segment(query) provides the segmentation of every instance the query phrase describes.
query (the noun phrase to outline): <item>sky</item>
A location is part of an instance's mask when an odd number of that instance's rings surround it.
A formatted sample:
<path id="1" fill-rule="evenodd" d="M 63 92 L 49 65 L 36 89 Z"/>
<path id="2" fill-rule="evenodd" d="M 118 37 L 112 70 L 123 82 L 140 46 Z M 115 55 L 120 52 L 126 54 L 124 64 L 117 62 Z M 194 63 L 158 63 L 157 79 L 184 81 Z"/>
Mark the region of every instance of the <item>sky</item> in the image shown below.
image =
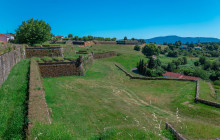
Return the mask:
<path id="1" fill-rule="evenodd" d="M 52 28 L 51 32 L 56 35 L 61 35 L 66 36 L 69 34 L 73 34 L 73 36 L 85 36 L 89 35 L 107 37 L 115 37 L 120 39 L 126 36 L 130 38 L 146 39 L 159 36 L 176 35 L 184 37 L 213 37 L 220 38 L 220 0 L 62 0 L 0 0 L 1 9 L 0 28 L 0 33 L 10 32 L 15 33 L 15 31 L 22 22 L 32 18 L 37 19 L 41 19 L 48 23 Z"/>

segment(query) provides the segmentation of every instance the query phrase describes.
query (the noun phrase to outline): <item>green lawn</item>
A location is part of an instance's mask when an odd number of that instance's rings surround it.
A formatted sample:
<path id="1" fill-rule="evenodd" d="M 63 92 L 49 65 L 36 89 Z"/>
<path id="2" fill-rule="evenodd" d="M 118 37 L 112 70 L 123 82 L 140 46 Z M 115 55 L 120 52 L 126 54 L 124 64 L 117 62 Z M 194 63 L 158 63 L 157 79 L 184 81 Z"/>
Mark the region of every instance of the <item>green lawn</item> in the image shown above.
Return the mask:
<path id="1" fill-rule="evenodd" d="M 73 76 L 69 77 L 47 78 L 44 79 L 44 84 L 46 95 L 46 99 L 49 107 L 52 111 L 52 115 L 53 122 L 51 126 L 40 124 L 35 127 L 32 132 L 33 136 L 37 136 L 39 133 L 43 133 L 37 138 L 42 139 L 46 138 L 51 139 L 58 137 L 63 139 L 67 139 L 71 137 L 82 139 L 97 139 L 101 138 L 112 139 L 162 139 L 165 135 L 163 132 L 164 128 L 164 124 L 166 121 L 170 122 L 186 137 L 190 139 L 201 138 L 211 138 L 220 137 L 219 130 L 220 132 L 220 113 L 217 109 L 200 104 L 194 104 L 195 90 L 195 83 L 191 82 L 171 81 L 157 81 L 131 80 L 122 72 L 115 67 L 112 58 L 107 59 L 96 60 L 95 64 L 88 70 L 85 76 L 81 77 Z M 213 130 L 212 133 L 206 133 L 202 128 L 205 127 Z M 201 133 L 196 134 L 183 128 L 189 128 Z M 202 127 L 197 127 L 198 125 Z"/>
<path id="2" fill-rule="evenodd" d="M 208 82 L 204 81 L 200 81 L 200 97 L 203 99 L 215 102 L 219 102 L 220 104 L 220 99 L 218 98 L 216 98 L 216 93 L 214 88 L 213 86 L 213 91 L 210 90 L 210 86 L 209 86 Z"/>
<path id="3" fill-rule="evenodd" d="M 24 139 L 26 134 L 25 133 L 24 129 L 26 128 L 27 122 L 27 108 L 28 90 L 28 86 L 29 64 L 29 60 L 25 59 L 27 60 L 22 60 L 12 68 L 7 80 L 4 82 L 0 89 L 0 119 L 0 139 Z"/>
<path id="4" fill-rule="evenodd" d="M 214 139 L 220 136 L 220 114 L 219 109 L 198 103 L 194 103 L 196 83 L 187 81 L 172 81 L 158 80 L 154 81 L 138 80 L 131 80 L 121 71 L 114 65 L 115 62 L 119 63 L 125 67 L 128 71 L 135 66 L 139 59 L 143 59 L 147 62 L 147 58 L 141 53 L 133 50 L 133 46 L 107 45 L 94 45 L 89 50 L 97 51 L 101 50 L 106 51 L 117 51 L 119 56 L 115 57 L 96 60 L 94 64 L 86 73 L 86 75 L 81 77 L 77 76 L 50 78 L 46 78 L 43 80 L 48 106 L 51 111 L 52 125 L 40 124 L 36 125 L 32 130 L 32 137 L 40 139 L 125 139 L 164 139 L 164 137 L 173 139 L 170 133 L 164 130 L 165 126 L 165 122 L 169 122 L 182 134 L 188 139 Z M 163 62 L 171 61 L 172 58 L 165 58 Z"/>

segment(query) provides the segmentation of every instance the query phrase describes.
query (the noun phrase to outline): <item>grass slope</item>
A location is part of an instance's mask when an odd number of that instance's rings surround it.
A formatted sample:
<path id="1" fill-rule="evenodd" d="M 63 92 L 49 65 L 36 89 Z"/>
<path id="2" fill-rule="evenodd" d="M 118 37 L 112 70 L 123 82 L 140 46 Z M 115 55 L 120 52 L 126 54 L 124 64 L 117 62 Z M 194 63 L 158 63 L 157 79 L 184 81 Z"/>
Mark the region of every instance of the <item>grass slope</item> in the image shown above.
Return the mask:
<path id="1" fill-rule="evenodd" d="M 53 118 L 52 125 L 38 124 L 33 128 L 32 135 L 40 139 L 69 139 L 73 138 L 84 139 L 163 139 L 164 137 L 173 138 L 164 128 L 164 123 L 168 121 L 182 134 L 189 139 L 214 139 L 220 136 L 220 114 L 219 109 L 200 104 L 194 103 L 196 85 L 194 82 L 182 81 L 166 81 L 160 80 L 156 81 L 134 80 L 129 79 L 122 71 L 115 67 L 114 62 L 120 63 L 128 70 L 134 67 L 140 58 L 147 60 L 141 53 L 133 50 L 133 46 L 105 45 L 96 45 L 90 48 L 97 51 L 101 50 L 108 51 L 117 51 L 119 56 L 111 58 L 96 60 L 94 65 L 87 71 L 86 75 L 82 77 L 74 76 L 69 77 L 47 78 L 44 79 L 44 84 L 46 95 L 46 99 L 49 107 L 52 111 L 51 117 Z M 170 58 L 161 61 L 170 61 Z"/>
<path id="2" fill-rule="evenodd" d="M 5 81 L 0 89 L 0 113 L 1 111 L 0 118 L 0 139 L 22 139 L 26 136 L 25 135 L 24 129 L 27 124 L 27 108 L 26 101 L 28 97 L 28 82 L 29 64 L 29 60 L 21 60 L 20 62 L 13 67 L 9 75 L 7 80 Z"/>
<path id="3" fill-rule="evenodd" d="M 210 85 L 212 84 L 205 81 L 200 81 L 200 97 L 203 99 L 215 102 L 220 103 L 220 99 L 218 98 L 216 98 L 216 93 L 213 87 L 212 91 Z"/>
<path id="4" fill-rule="evenodd" d="M 112 62 L 108 62 L 109 59 L 97 60 L 90 70 L 86 74 L 84 77 L 80 77 L 74 76 L 70 77 L 48 78 L 44 79 L 45 92 L 48 105 L 52 110 L 53 125 L 51 127 L 47 126 L 45 132 L 41 129 L 46 125 L 40 125 L 34 128 L 33 133 L 36 137 L 38 133 L 44 133 L 37 138 L 42 139 L 48 138 L 53 139 L 59 136 L 63 138 L 73 137 L 83 139 L 97 139 L 101 138 L 112 139 L 162 139 L 163 135 L 165 121 L 169 121 L 182 133 L 189 139 L 202 138 L 214 138 L 220 135 L 219 133 L 220 129 L 219 125 L 220 121 L 220 113 L 214 109 L 203 105 L 194 103 L 195 89 L 195 83 L 191 82 L 171 81 L 155 81 L 131 80 L 127 77 L 121 71 L 116 68 Z M 210 129 L 211 133 L 206 133 L 203 129 L 204 127 Z M 187 127 L 195 131 L 200 133 L 193 133 L 187 129 L 183 129 Z M 63 128 L 59 130 L 58 128 Z"/>

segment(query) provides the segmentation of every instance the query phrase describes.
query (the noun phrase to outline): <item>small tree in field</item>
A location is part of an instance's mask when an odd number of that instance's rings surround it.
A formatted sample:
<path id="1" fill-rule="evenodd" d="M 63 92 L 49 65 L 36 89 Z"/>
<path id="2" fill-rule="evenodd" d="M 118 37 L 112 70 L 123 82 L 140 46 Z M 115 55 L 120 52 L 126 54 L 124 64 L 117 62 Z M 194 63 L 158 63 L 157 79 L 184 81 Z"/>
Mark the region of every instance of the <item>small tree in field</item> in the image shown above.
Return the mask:
<path id="1" fill-rule="evenodd" d="M 135 45 L 134 48 L 134 50 L 139 51 L 141 50 L 141 47 L 139 45 Z"/>
<path id="2" fill-rule="evenodd" d="M 73 36 L 74 35 L 70 34 L 69 33 L 68 38 L 73 38 Z"/>
<path id="3" fill-rule="evenodd" d="M 37 20 L 39 19 L 35 20 L 33 18 L 27 21 L 23 21 L 21 25 L 19 25 L 18 29 L 16 31 L 16 42 L 19 43 L 29 44 L 31 45 L 45 42 L 46 41 L 51 38 L 51 29 L 50 25 L 45 22 L 46 21 L 40 20 L 41 21 Z"/>
<path id="4" fill-rule="evenodd" d="M 145 45 L 142 50 L 142 53 L 147 56 L 158 55 L 160 53 L 160 49 L 157 47 L 156 46 L 154 43 L 150 43 L 146 45 Z"/>

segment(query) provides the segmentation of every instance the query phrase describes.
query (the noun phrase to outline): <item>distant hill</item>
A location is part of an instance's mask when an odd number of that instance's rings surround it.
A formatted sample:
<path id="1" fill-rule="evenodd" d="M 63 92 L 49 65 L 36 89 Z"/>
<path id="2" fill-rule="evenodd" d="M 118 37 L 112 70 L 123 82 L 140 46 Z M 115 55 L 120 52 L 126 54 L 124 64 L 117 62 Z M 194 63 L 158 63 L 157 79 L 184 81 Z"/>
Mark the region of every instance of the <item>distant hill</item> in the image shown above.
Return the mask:
<path id="1" fill-rule="evenodd" d="M 158 44 L 163 44 L 164 42 L 171 43 L 175 43 L 175 42 L 180 40 L 181 42 L 185 44 L 185 43 L 189 42 L 190 44 L 191 42 L 195 43 L 202 42 L 200 43 L 205 42 L 220 42 L 220 39 L 216 38 L 202 37 L 187 37 L 171 36 L 160 36 L 162 37 L 157 37 L 149 39 L 145 39 L 146 43 L 152 42 L 156 42 Z"/>

